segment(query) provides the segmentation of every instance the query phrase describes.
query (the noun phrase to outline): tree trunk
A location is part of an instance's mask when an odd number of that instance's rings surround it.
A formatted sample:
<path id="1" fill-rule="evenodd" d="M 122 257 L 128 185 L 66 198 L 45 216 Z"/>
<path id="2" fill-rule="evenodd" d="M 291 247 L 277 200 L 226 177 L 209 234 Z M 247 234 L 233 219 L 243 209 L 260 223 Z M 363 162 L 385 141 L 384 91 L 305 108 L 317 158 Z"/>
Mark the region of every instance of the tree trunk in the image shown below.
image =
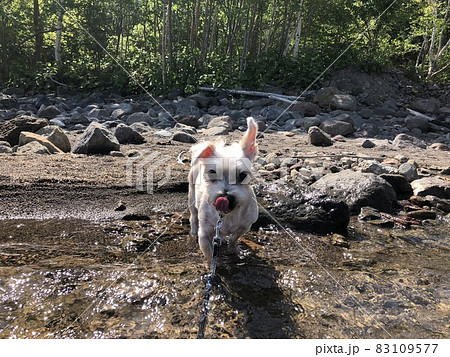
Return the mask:
<path id="1" fill-rule="evenodd" d="M 300 3 L 300 7 L 297 18 L 297 26 L 295 36 L 294 48 L 293 52 L 293 56 L 296 60 L 298 57 L 299 49 L 299 45 L 301 36 L 302 26 L 303 0 L 301 0 Z"/>
<path id="2" fill-rule="evenodd" d="M 56 61 L 58 67 L 62 66 L 61 65 L 61 49 L 62 31 L 64 15 L 64 9 L 60 7 L 57 14 L 58 18 L 56 31 L 55 48 L 55 63 Z M 63 0 L 60 1 L 62 7 L 64 4 Z"/>
<path id="3" fill-rule="evenodd" d="M 34 65 L 35 68 L 37 64 L 40 61 L 41 57 L 42 50 L 44 38 L 43 33 L 43 29 L 42 22 L 40 17 L 39 0 L 34 0 L 33 2 L 34 8 L 33 6 L 34 13 L 33 11 L 33 16 L 34 32 L 36 33 L 35 42 Z"/>
<path id="4" fill-rule="evenodd" d="M 167 7 L 166 0 L 163 0 L 163 4 L 162 25 L 161 48 L 161 54 L 162 76 L 162 80 L 163 88 L 165 91 L 166 87 L 166 30 L 167 32 L 166 23 L 166 15 Z"/>

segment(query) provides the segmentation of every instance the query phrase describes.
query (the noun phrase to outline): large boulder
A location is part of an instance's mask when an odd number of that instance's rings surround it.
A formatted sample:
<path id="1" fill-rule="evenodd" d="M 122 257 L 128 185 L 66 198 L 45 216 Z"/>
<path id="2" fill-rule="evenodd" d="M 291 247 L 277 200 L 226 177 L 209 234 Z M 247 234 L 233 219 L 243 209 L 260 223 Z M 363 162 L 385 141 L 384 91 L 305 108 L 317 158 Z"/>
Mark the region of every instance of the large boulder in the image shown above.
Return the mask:
<path id="1" fill-rule="evenodd" d="M 321 107 L 328 107 L 330 104 L 334 96 L 338 94 L 343 94 L 340 90 L 335 87 L 324 87 L 326 88 L 321 88 L 317 93 L 313 100 L 313 102 L 318 104 Z"/>
<path id="2" fill-rule="evenodd" d="M 117 139 L 110 131 L 100 124 L 95 122 L 92 122 L 85 131 L 82 135 L 75 143 L 73 147 L 73 153 L 80 154 L 108 154 L 112 151 L 120 151 L 120 145 Z"/>
<path id="3" fill-rule="evenodd" d="M 446 180 L 442 177 L 438 176 L 432 176 L 430 177 L 426 177 L 412 181 L 411 184 L 415 196 L 425 196 L 430 195 L 435 196 L 441 198 L 446 198 L 446 199 L 450 198 L 450 181 Z"/>
<path id="4" fill-rule="evenodd" d="M 405 134 L 399 134 L 394 138 L 393 143 L 393 145 L 401 149 L 414 148 L 418 148 L 425 149 L 427 146 L 425 142 L 412 136 Z"/>
<path id="5" fill-rule="evenodd" d="M 413 109 L 419 111 L 417 112 L 426 113 L 432 113 L 437 112 L 441 105 L 439 101 L 440 100 L 434 99 L 436 98 L 432 98 L 430 99 L 418 99 L 411 103 L 410 106 Z"/>
<path id="6" fill-rule="evenodd" d="M 37 141 L 32 141 L 30 142 L 17 148 L 17 154 L 33 154 L 50 155 L 49 149 Z"/>
<path id="7" fill-rule="evenodd" d="M 122 123 L 117 125 L 115 129 L 114 134 L 120 144 L 141 144 L 145 142 L 145 140 L 143 136 L 138 132 L 132 128 Z"/>
<path id="8" fill-rule="evenodd" d="M 346 202 L 349 207 L 351 214 L 358 214 L 361 208 L 365 206 L 369 206 L 385 212 L 392 212 L 393 206 L 397 199 L 396 193 L 393 188 L 387 181 L 376 175 L 369 173 L 355 172 L 351 170 L 345 170 L 338 173 L 332 173 L 326 175 L 311 185 L 310 187 L 318 192 L 318 194 L 325 194 L 338 200 Z"/>
<path id="9" fill-rule="evenodd" d="M 18 144 L 19 140 L 20 133 L 23 131 L 32 132 L 36 132 L 43 127 L 48 125 L 48 121 L 46 119 L 36 118 L 30 116 L 22 115 L 10 120 L 0 124 L 0 141 L 6 141 L 13 146 Z"/>
<path id="10" fill-rule="evenodd" d="M 16 98 L 10 95 L 0 93 L 0 108 L 3 108 L 8 110 L 10 109 L 19 107 L 19 104 Z"/>
<path id="11" fill-rule="evenodd" d="M 37 116 L 41 118 L 52 119 L 61 114 L 60 110 L 54 105 L 44 106 L 46 105 L 41 105 L 41 106 L 37 113 Z"/>
<path id="12" fill-rule="evenodd" d="M 354 130 L 352 125 L 349 123 L 344 121 L 336 120 L 326 120 L 320 124 L 320 129 L 332 136 L 340 135 L 345 136 L 353 134 Z"/>
<path id="13" fill-rule="evenodd" d="M 151 127 L 153 124 L 153 120 L 151 116 L 147 113 L 140 112 L 136 112 L 128 116 L 126 120 L 126 124 L 130 125 L 134 123 L 140 122 L 144 122 L 150 125 Z"/>
<path id="14" fill-rule="evenodd" d="M 316 126 L 311 126 L 308 130 L 308 139 L 309 143 L 315 146 L 328 146 L 332 145 L 332 143 L 331 139 L 328 134 L 327 134 L 319 128 Z"/>
<path id="15" fill-rule="evenodd" d="M 47 139 L 57 147 L 61 150 L 66 153 L 71 151 L 71 145 L 70 141 L 68 137 L 60 127 L 54 125 L 50 125 L 40 129 L 37 134 L 41 135 Z"/>
<path id="16" fill-rule="evenodd" d="M 8 142 L 4 141 L 0 141 L 0 154 L 5 153 L 11 153 L 12 151 L 11 145 Z"/>
<path id="17" fill-rule="evenodd" d="M 19 146 L 22 146 L 31 142 L 35 141 L 46 147 L 51 154 L 63 153 L 63 151 L 56 146 L 47 139 L 44 137 L 38 134 L 29 132 L 21 132 L 19 138 Z"/>
<path id="18" fill-rule="evenodd" d="M 337 233 L 344 232 L 349 222 L 349 208 L 344 202 L 331 198 L 325 195 L 318 194 L 311 192 L 306 188 L 297 186 L 292 184 L 284 183 L 282 187 L 277 186 L 275 189 L 270 185 L 262 185 L 256 188 L 256 193 L 265 209 L 260 211 L 259 218 L 253 227 L 263 226 L 271 223 L 280 222 L 287 225 L 291 228 L 320 234 Z"/>
<path id="19" fill-rule="evenodd" d="M 347 94 L 335 94 L 330 102 L 330 106 L 335 109 L 339 110 L 352 111 L 356 111 L 357 107 L 357 101 L 355 97 L 351 95 Z"/>

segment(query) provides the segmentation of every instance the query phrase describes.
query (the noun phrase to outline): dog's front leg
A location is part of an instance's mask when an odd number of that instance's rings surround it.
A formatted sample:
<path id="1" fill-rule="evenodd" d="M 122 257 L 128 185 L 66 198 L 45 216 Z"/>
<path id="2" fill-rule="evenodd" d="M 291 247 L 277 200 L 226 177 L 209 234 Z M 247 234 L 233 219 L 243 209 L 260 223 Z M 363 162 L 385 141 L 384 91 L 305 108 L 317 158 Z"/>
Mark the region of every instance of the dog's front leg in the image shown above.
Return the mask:
<path id="1" fill-rule="evenodd" d="M 228 251 L 232 254 L 239 256 L 240 250 L 238 242 L 238 239 L 244 234 L 250 230 L 251 225 L 249 226 L 241 227 L 230 236 L 228 242 Z"/>
<path id="2" fill-rule="evenodd" d="M 198 235 L 199 245 L 202 252 L 205 258 L 205 260 L 208 266 L 209 267 L 211 263 L 213 255 L 213 246 L 212 241 L 214 234 L 214 226 L 213 226 L 201 223 L 199 227 Z"/>

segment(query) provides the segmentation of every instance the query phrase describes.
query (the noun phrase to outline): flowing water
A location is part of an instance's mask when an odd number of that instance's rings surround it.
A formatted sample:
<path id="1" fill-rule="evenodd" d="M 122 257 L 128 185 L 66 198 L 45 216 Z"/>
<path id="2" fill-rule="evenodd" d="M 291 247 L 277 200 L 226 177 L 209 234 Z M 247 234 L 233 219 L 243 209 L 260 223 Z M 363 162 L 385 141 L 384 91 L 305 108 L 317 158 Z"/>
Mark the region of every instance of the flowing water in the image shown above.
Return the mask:
<path id="1" fill-rule="evenodd" d="M 359 222 L 353 217 L 346 236 L 319 236 L 289 231 L 275 225 L 247 233 L 242 241 L 242 254 L 238 260 L 227 255 L 225 247 L 221 250 L 205 335 L 212 338 L 450 338 L 450 243 L 448 218 L 426 222 L 423 226 L 406 229 L 401 227 L 387 228 Z M 160 210 L 150 215 L 147 220 L 127 221 L 116 218 L 89 220 L 68 215 L 63 217 L 4 217 L 0 222 L 0 338 L 196 338 L 207 272 L 197 245 L 188 238 L 189 227 L 187 213 L 168 213 Z"/>

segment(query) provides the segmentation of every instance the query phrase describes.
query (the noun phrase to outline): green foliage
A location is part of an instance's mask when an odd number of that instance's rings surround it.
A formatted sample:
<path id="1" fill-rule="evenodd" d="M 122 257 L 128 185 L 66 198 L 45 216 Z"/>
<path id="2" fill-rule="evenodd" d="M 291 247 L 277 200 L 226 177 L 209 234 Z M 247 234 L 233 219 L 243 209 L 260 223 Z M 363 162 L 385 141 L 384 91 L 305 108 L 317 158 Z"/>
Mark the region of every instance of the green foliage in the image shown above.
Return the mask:
<path id="1" fill-rule="evenodd" d="M 184 88 L 187 93 L 194 92 L 197 86 L 260 88 L 267 84 L 290 88 L 306 88 L 324 74 L 330 65 L 334 68 L 356 66 L 368 72 L 381 71 L 391 65 L 403 68 L 411 76 L 427 76 L 429 56 L 423 45 L 433 26 L 437 26 L 445 43 L 450 37 L 449 19 L 444 17 L 447 2 L 435 0 L 346 0 L 269 0 L 106 0 L 63 0 L 67 11 L 64 15 L 60 63 L 55 62 L 56 25 L 60 8 L 55 0 L 39 0 L 39 17 L 36 23 L 35 0 L 8 0 L 0 9 L 0 88 L 13 84 L 38 89 L 46 88 L 50 76 L 83 92 L 110 90 L 125 94 L 142 92 L 142 87 L 157 94 L 164 93 L 175 87 Z M 450 61 L 450 49 L 441 56 L 436 64 L 438 70 Z M 35 55 L 39 46 L 36 24 L 40 24 L 43 38 L 39 55 Z M 294 54 L 295 36 L 299 19 L 301 24 L 297 46 L 299 54 Z M 449 80 L 449 71 L 440 71 L 438 79 Z"/>

